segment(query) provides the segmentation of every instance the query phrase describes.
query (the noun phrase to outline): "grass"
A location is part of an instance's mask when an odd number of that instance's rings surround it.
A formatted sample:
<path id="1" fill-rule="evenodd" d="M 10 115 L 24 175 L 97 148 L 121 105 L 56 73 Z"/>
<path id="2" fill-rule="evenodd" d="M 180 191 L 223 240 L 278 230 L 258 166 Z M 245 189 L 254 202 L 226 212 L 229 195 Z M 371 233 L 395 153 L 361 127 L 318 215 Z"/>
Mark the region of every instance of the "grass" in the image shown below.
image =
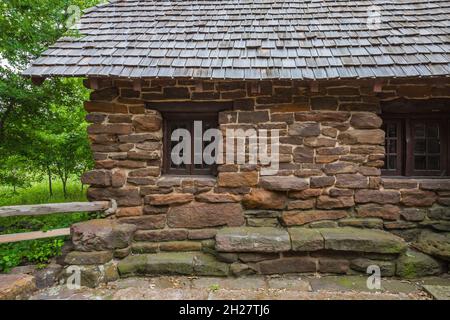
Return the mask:
<path id="1" fill-rule="evenodd" d="M 19 265 L 32 263 L 42 265 L 48 262 L 51 258 L 59 255 L 65 240 L 65 237 L 26 241 L 15 243 L 0 244 L 0 272 L 7 272 L 12 268 Z M 16 193 L 13 193 L 12 189 L 0 186 L 0 206 L 51 203 L 74 202 L 80 202 L 87 201 L 85 190 L 81 191 L 81 186 L 78 180 L 73 179 L 68 184 L 68 197 L 64 198 L 62 187 L 62 183 L 54 182 L 54 196 L 49 196 L 48 187 L 45 181 L 33 184 L 31 187 L 24 189 L 18 189 Z M 91 213 L 81 212 L 82 213 L 60 214 L 55 214 L 39 216 L 24 216 L 0 218 L 0 234 L 5 234 L 35 231 L 45 231 L 53 229 L 68 227 L 74 223 L 87 220 L 96 216 L 95 213 Z"/>
<path id="2" fill-rule="evenodd" d="M 53 181 L 53 196 L 49 195 L 47 180 L 33 184 L 31 187 L 23 189 L 18 189 L 16 193 L 13 192 L 12 188 L 0 186 L 0 206 L 22 205 L 31 204 L 56 203 L 69 202 L 87 201 L 86 196 L 86 188 L 81 192 L 81 185 L 78 179 L 73 179 L 69 181 L 67 186 L 68 194 L 67 198 L 65 198 L 62 190 L 62 182 Z"/>

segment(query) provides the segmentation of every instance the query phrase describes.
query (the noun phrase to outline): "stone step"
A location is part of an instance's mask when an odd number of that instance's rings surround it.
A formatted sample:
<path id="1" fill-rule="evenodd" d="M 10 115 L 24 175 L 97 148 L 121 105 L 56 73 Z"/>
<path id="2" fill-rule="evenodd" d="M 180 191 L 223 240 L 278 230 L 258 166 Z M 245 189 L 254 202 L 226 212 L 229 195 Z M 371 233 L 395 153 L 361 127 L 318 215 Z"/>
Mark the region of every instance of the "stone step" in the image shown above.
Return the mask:
<path id="1" fill-rule="evenodd" d="M 119 262 L 117 266 L 121 277 L 137 276 L 142 275 L 188 275 L 211 276 L 228 276 L 229 267 L 227 264 L 217 261 L 214 256 L 198 252 L 169 252 L 167 253 L 143 254 L 129 256 Z"/>
<path id="2" fill-rule="evenodd" d="M 315 229 L 302 227 L 295 227 L 286 229 L 265 227 L 264 228 L 252 227 L 239 227 L 237 228 L 224 228 L 219 231 L 216 236 L 216 250 L 220 252 L 271 252 L 302 251 L 306 252 L 322 250 L 328 250 L 358 252 L 389 254 L 397 254 L 402 252 L 406 249 L 407 245 L 403 239 L 385 231 L 347 227 L 335 228 L 319 228 Z"/>
<path id="3" fill-rule="evenodd" d="M 33 276 L 25 274 L 0 274 L 0 300 L 14 300 L 20 298 L 22 298 L 36 290 L 35 280 Z"/>
<path id="4" fill-rule="evenodd" d="M 272 227 L 235 227 L 233 228 L 226 228 L 219 230 L 216 236 L 216 250 L 220 252 L 278 252 L 289 251 L 291 248 L 291 244 L 289 234 L 286 230 Z"/>

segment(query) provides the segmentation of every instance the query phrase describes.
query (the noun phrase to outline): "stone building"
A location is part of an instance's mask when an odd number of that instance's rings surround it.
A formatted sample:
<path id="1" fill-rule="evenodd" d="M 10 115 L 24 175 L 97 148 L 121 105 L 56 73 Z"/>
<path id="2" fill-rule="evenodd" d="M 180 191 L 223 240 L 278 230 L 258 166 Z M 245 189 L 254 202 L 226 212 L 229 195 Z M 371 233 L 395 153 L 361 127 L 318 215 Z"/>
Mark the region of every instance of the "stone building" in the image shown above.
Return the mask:
<path id="1" fill-rule="evenodd" d="M 447 272 L 450 258 L 450 62 L 450 4 L 444 0 L 404 2 L 361 1 L 351 4 L 332 1 L 277 0 L 267 1 L 167 1 L 111 1 L 84 13 L 79 26 L 81 37 L 61 39 L 42 54 L 25 73 L 37 83 L 50 76 L 84 77 L 86 86 L 93 91 L 85 106 L 96 169 L 83 175 L 83 182 L 90 185 L 88 196 L 90 200 L 116 200 L 119 208 L 112 217 L 72 226 L 74 249 L 66 258 L 66 263 L 81 265 L 94 274 L 107 270 L 96 282 L 120 276 L 163 274 L 234 275 L 311 272 L 334 273 L 365 272 L 369 265 L 379 266 L 383 275 L 410 277 Z M 261 175 L 262 164 L 239 163 L 176 165 L 170 156 L 173 147 L 172 134 L 177 127 L 192 130 L 194 121 L 203 121 L 204 129 L 263 129 L 279 131 L 279 171 L 274 175 Z"/>

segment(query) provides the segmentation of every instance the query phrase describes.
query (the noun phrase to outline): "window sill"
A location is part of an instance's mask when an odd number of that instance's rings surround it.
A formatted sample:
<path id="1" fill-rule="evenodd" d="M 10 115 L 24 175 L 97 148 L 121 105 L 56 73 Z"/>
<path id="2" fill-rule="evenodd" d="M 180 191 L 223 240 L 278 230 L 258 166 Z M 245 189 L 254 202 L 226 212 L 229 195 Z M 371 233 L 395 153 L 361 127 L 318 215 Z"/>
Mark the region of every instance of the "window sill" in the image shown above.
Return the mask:
<path id="1" fill-rule="evenodd" d="M 210 175 L 180 175 L 164 174 L 158 178 L 157 183 L 158 187 L 168 187 L 181 186 L 182 184 L 186 184 L 198 186 L 208 186 L 212 187 L 216 185 L 217 177 Z"/>

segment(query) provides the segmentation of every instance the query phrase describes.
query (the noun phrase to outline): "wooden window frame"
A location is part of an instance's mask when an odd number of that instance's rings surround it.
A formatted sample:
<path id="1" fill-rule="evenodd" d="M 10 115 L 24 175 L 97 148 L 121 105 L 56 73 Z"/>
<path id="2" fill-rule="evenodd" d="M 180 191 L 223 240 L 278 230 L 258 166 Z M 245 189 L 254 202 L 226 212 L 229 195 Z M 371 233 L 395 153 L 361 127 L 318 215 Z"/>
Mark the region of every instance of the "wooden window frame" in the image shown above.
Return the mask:
<path id="1" fill-rule="evenodd" d="M 163 156 L 162 171 L 165 175 L 188 176 L 217 176 L 217 165 L 208 166 L 208 170 L 196 169 L 192 160 L 188 170 L 179 170 L 170 168 L 170 144 L 169 121 L 177 121 L 178 118 L 181 122 L 189 119 L 191 121 L 206 119 L 209 121 L 214 121 L 216 128 L 219 128 L 219 112 L 233 109 L 233 102 L 224 102 L 212 101 L 210 102 L 184 101 L 178 102 L 152 102 L 146 103 L 145 108 L 158 111 L 161 113 L 163 120 Z M 192 150 L 194 150 L 192 144 L 191 146 Z M 190 142 L 193 143 L 193 138 Z"/>
<path id="2" fill-rule="evenodd" d="M 396 155 L 397 159 L 396 162 L 396 169 L 383 169 L 383 175 L 398 176 L 402 175 L 403 169 L 403 165 L 404 161 L 403 159 L 404 155 L 403 146 L 404 139 L 403 124 L 402 119 L 392 118 L 384 118 L 383 121 L 384 121 L 383 126 L 385 130 L 385 133 L 387 136 L 386 123 L 387 122 L 396 126 L 397 133 L 396 150 Z M 388 150 L 388 146 L 389 145 L 385 144 L 385 154 L 388 155 Z M 389 157 L 385 157 L 385 166 L 387 163 Z"/>
<path id="3" fill-rule="evenodd" d="M 450 113 L 444 112 L 431 113 L 383 113 L 382 116 L 384 122 L 383 127 L 385 128 L 385 123 L 398 123 L 399 132 L 398 133 L 399 138 L 397 141 L 397 170 L 382 169 L 382 174 L 386 176 L 426 177 L 449 177 L 450 163 L 450 149 L 448 145 L 450 138 Z M 440 152 L 440 170 L 414 170 L 414 139 L 413 122 L 438 122 L 439 126 Z"/>
<path id="4" fill-rule="evenodd" d="M 192 113 L 188 114 L 184 113 L 169 113 L 163 114 L 163 173 L 169 175 L 192 176 L 213 175 L 217 175 L 217 165 L 205 165 L 207 168 L 196 168 L 194 161 L 194 144 L 193 125 L 194 121 L 206 121 L 212 124 L 212 127 L 218 128 L 218 114 L 209 112 L 201 112 L 199 113 Z M 188 130 L 191 134 L 191 163 L 185 165 L 186 169 L 171 168 L 171 139 L 170 141 L 171 134 L 170 130 L 171 124 L 178 121 L 191 124 Z"/>

